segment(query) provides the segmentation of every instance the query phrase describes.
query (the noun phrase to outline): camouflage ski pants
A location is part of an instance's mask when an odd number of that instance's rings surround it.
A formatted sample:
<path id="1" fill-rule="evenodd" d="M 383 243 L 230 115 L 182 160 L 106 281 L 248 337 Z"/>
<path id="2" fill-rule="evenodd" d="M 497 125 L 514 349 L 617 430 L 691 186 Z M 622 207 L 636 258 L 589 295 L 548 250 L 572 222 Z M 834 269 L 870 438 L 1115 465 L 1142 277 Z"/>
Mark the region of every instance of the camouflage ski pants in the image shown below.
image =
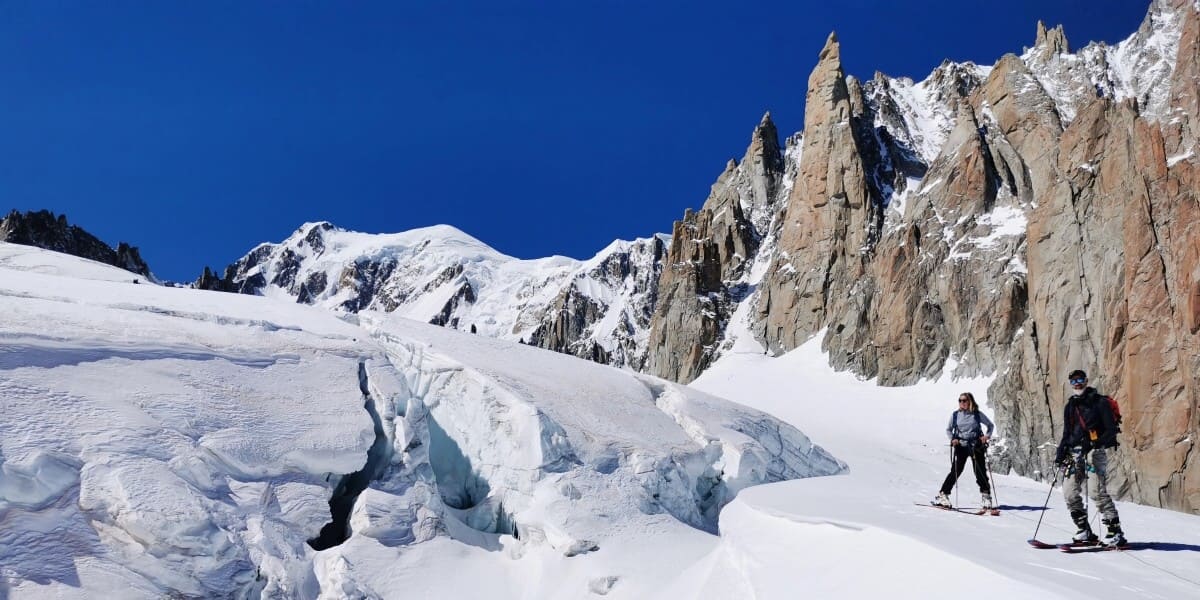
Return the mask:
<path id="1" fill-rule="evenodd" d="M 1107 466 L 1110 449 L 1097 448 L 1085 453 L 1081 448 L 1071 449 L 1071 456 L 1074 464 L 1064 479 L 1063 491 L 1068 509 L 1073 516 L 1086 513 L 1082 496 L 1082 487 L 1089 486 L 1088 494 L 1093 501 L 1095 506 L 1102 514 L 1105 522 L 1112 522 L 1120 520 L 1115 505 L 1107 490 Z"/>

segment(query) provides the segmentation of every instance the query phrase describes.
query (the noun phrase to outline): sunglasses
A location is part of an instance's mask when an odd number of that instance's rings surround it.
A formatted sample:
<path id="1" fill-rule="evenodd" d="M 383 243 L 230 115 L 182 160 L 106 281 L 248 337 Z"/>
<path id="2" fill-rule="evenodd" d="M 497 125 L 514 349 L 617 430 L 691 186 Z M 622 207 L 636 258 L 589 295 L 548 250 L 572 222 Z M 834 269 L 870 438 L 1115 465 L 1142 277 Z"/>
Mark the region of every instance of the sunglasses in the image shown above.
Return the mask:
<path id="1" fill-rule="evenodd" d="M 1086 383 L 1086 378 L 1074 378 L 1069 380 L 1070 384 L 1073 385 L 1077 385 Z"/>
<path id="2" fill-rule="evenodd" d="M 970 403 L 970 400 L 968 399 L 959 399 L 958 402 L 961 403 Z"/>

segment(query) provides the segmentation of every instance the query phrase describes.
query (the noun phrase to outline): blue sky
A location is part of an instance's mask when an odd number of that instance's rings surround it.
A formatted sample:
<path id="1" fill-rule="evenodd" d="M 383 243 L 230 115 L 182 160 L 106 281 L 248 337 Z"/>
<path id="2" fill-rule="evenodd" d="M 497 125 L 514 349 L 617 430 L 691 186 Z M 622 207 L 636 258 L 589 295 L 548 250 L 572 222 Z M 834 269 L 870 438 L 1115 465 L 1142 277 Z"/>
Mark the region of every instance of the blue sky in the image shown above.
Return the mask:
<path id="1" fill-rule="evenodd" d="M 280 241 L 305 221 L 325 220 L 356 231 L 393 232 L 440 223 L 455 225 L 505 253 L 526 259 L 559 254 L 586 259 L 611 241 L 667 232 L 687 207 L 699 208 L 728 158 L 740 158 L 763 112 L 770 110 L 783 136 L 801 129 L 807 78 L 830 30 L 838 31 L 846 72 L 867 79 L 877 70 L 921 79 L 945 58 L 988 63 L 1033 43 L 1036 20 L 1063 24 L 1073 49 L 1091 40 L 1119 41 L 1138 28 L 1148 4 L 1134 0 L 1042 0 L 929 2 L 595 2 L 58 2 L 0 1 L 0 184 L 9 208 L 55 210 L 107 241 L 137 244 L 157 276 L 192 281 L 206 265 L 222 268 L 262 241 Z"/>

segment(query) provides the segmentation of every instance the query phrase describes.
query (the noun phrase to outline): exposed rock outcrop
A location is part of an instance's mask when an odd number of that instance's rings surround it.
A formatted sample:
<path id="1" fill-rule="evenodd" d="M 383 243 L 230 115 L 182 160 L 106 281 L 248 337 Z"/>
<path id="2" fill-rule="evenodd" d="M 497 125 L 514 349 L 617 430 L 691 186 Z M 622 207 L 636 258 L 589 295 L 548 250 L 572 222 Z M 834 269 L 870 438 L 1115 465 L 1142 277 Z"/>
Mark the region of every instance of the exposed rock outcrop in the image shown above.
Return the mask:
<path id="1" fill-rule="evenodd" d="M 1151 504 L 1190 511 L 1200 510 L 1200 468 L 1194 454 L 1200 393 L 1194 373 L 1200 372 L 1200 338 L 1196 308 L 1200 282 L 1200 202 L 1195 160 L 1176 159 L 1171 165 L 1161 127 L 1140 117 L 1134 100 L 1119 103 L 1097 102 L 1086 108 L 1063 134 L 1055 164 L 1057 176 L 1040 196 L 1029 227 L 1030 318 L 1014 351 L 1013 368 L 1003 372 L 994 387 L 999 413 L 1011 418 L 1019 455 L 1013 463 L 1022 473 L 1048 469 L 1050 457 L 1038 447 L 1060 432 L 1064 374 L 1075 367 L 1087 368 L 1104 391 L 1119 398 L 1126 418 L 1114 481 L 1121 495 Z M 1177 72 L 1185 77 L 1191 68 L 1183 59 Z"/>
<path id="2" fill-rule="evenodd" d="M 855 138 L 850 90 L 840 62 L 840 48 L 836 35 L 831 34 L 809 79 L 804 130 L 804 151 L 798 176 L 787 202 L 776 256 L 762 284 L 760 306 L 763 336 L 770 349 L 779 350 L 794 347 L 830 322 L 830 314 L 839 314 L 863 276 L 870 254 L 880 234 L 883 216 L 881 201 L 867 185 L 859 141 Z"/>
<path id="3" fill-rule="evenodd" d="M 636 370 L 645 369 L 647 357 L 647 337 L 658 301 L 659 281 L 667 245 L 659 236 L 630 243 L 619 242 L 610 247 L 610 251 L 600 253 L 593 266 L 580 269 L 542 314 L 540 323 L 529 336 L 529 344 L 570 354 L 600 363 L 627 366 Z"/>
<path id="4" fill-rule="evenodd" d="M 718 354 L 718 346 L 734 305 L 746 296 L 747 286 L 743 279 L 764 238 L 770 235 L 783 187 L 785 161 L 775 126 L 767 113 L 753 132 L 750 144 L 741 162 L 730 160 L 699 212 L 687 210 L 682 220 L 676 222 L 658 286 L 659 300 L 650 328 L 648 348 L 648 368 L 651 373 L 684 382 L 692 380 L 702 372 Z"/>
<path id="5" fill-rule="evenodd" d="M 0 223 L 0 241 L 38 247 L 85 258 L 120 268 L 142 276 L 153 281 L 154 277 L 137 248 L 121 241 L 115 250 L 80 227 L 69 224 L 65 215 L 56 216 L 50 211 L 33 211 L 22 213 L 13 209 Z"/>

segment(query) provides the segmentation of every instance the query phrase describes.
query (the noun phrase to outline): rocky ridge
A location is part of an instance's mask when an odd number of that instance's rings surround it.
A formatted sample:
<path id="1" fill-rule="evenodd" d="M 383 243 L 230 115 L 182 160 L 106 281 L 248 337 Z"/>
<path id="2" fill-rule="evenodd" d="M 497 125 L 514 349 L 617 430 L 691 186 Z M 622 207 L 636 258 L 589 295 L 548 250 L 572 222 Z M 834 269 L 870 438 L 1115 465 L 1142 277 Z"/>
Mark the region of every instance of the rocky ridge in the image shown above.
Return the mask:
<path id="1" fill-rule="evenodd" d="M 819 334 L 832 364 L 889 385 L 905 384 L 952 369 L 956 375 L 997 375 L 991 395 L 1001 429 L 999 464 L 1026 475 L 1048 474 L 1065 396 L 1062 381 L 1072 368 L 1086 368 L 1104 390 L 1121 398 L 1127 426 L 1112 478 L 1121 497 L 1181 510 L 1200 511 L 1200 474 L 1193 453 L 1200 396 L 1194 373 L 1200 372 L 1199 299 L 1196 135 L 1200 6 L 1191 0 L 1155 0 L 1139 30 L 1116 46 L 1095 43 L 1072 54 L 1064 30 L 1038 24 L 1034 47 L 1003 57 L 991 68 L 945 63 L 920 84 L 880 75 L 863 85 L 842 71 L 837 37 L 830 35 L 809 80 L 803 155 L 778 218 L 778 238 L 753 262 L 770 264 L 755 291 L 744 300 L 755 307 L 745 325 L 769 352 L 784 352 Z M 653 373 L 688 380 L 714 357 L 695 351 L 696 343 L 676 333 L 685 342 L 653 351 L 679 357 L 680 365 L 651 361 Z M 675 230 L 703 231 L 698 214 L 688 213 Z M 701 340 L 719 339 L 728 332 L 700 321 Z M 695 239 L 697 249 L 722 237 Z"/>
<path id="2" fill-rule="evenodd" d="M 81 257 L 124 269 L 152 281 L 156 281 L 147 265 L 140 255 L 139 249 L 121 241 L 115 249 L 78 226 L 70 225 L 64 215 L 55 216 L 51 211 L 30 211 L 24 213 L 14 210 L 0 221 L 0 241 L 37 247 Z"/>

